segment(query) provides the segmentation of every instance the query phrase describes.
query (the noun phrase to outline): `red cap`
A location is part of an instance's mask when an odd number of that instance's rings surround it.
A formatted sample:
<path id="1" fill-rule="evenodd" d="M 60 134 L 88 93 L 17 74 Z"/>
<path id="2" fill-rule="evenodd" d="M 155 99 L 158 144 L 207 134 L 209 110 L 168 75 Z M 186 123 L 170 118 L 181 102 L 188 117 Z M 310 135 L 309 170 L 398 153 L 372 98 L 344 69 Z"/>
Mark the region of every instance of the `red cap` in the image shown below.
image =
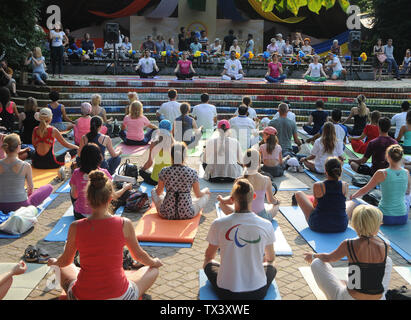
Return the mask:
<path id="1" fill-rule="evenodd" d="M 263 133 L 270 135 L 275 135 L 277 134 L 277 130 L 274 127 L 270 126 L 266 126 L 268 127 L 264 128 Z"/>

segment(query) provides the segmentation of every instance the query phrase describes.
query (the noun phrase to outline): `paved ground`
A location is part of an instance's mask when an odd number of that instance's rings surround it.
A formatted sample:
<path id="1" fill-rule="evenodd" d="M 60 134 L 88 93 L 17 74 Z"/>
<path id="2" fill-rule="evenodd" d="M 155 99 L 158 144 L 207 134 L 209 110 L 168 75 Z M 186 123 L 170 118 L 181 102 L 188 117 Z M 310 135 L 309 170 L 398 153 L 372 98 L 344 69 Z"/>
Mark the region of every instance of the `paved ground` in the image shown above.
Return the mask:
<path id="1" fill-rule="evenodd" d="M 202 267 L 205 250 L 207 246 L 206 238 L 208 230 L 212 222 L 216 217 L 215 204 L 217 195 L 213 194 L 205 210 L 192 248 L 185 249 L 145 247 L 148 252 L 162 259 L 164 265 L 160 270 L 160 275 L 151 289 L 147 292 L 148 296 L 156 300 L 171 300 L 175 299 L 194 300 L 198 298 L 198 270 Z M 283 232 L 293 251 L 293 257 L 276 257 L 276 266 L 278 270 L 276 279 L 282 298 L 287 300 L 304 299 L 316 299 L 297 268 L 306 265 L 303 259 L 303 252 L 311 252 L 310 248 L 280 213 L 277 218 Z M 58 257 L 63 251 L 64 243 L 52 242 L 46 242 L 42 240 L 49 232 L 71 204 L 68 194 L 61 194 L 40 217 L 38 223 L 33 230 L 20 239 L 12 240 L 0 239 L 0 262 L 17 262 L 23 254 L 26 247 L 30 244 L 36 244 L 44 248 L 54 257 Z M 47 280 L 52 278 L 51 271 L 31 293 L 27 299 L 33 300 L 44 299 L 55 299 L 60 295 L 61 290 L 47 290 L 46 285 Z M 292 192 L 279 192 L 278 197 L 283 205 L 291 205 Z M 395 266 L 407 265 L 406 261 L 395 252 L 391 250 L 390 255 L 393 260 Z M 393 270 L 391 283 L 390 287 L 396 287 L 405 283 L 397 273 Z M 135 226 L 142 214 L 125 213 L 124 216 L 130 218 Z M 313 181 L 304 174 L 296 174 L 299 179 L 311 186 Z M 147 153 L 137 158 L 130 157 L 130 160 L 139 164 L 143 163 L 147 157 Z M 192 165 L 196 166 L 193 162 L 196 158 L 189 158 Z M 346 263 L 337 263 L 336 266 L 344 266 Z M 55 183 L 56 189 L 63 183 Z"/>

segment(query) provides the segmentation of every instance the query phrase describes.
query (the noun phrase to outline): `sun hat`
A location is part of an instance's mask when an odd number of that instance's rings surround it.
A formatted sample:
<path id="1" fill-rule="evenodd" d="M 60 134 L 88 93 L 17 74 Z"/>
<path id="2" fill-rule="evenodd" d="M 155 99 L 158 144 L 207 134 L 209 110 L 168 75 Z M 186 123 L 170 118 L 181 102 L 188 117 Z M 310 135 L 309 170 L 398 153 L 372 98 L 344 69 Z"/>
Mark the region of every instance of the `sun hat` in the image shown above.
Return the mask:
<path id="1" fill-rule="evenodd" d="M 277 130 L 273 127 L 271 126 L 267 126 L 262 132 L 265 134 L 271 135 L 275 135 L 277 134 Z"/>
<path id="2" fill-rule="evenodd" d="M 225 125 L 226 129 L 230 129 L 230 125 L 229 121 L 225 120 L 220 120 L 217 125 L 218 129 L 221 129 L 222 126 Z"/>
<path id="3" fill-rule="evenodd" d="M 43 116 L 47 116 L 49 118 L 53 117 L 52 116 L 52 111 L 48 108 L 42 108 L 39 113 L 39 117 Z"/>

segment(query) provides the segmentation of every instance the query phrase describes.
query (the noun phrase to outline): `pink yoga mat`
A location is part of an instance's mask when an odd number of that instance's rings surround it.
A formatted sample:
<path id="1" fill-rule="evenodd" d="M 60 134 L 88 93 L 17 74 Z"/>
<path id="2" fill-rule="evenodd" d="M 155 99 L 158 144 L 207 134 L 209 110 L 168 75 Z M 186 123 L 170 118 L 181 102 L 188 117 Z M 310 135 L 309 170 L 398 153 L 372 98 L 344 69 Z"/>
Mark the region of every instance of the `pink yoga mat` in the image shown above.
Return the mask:
<path id="1" fill-rule="evenodd" d="M 148 148 L 149 150 L 149 145 L 139 146 L 135 146 L 125 145 L 124 143 L 120 143 L 116 148 L 117 150 L 121 150 L 123 155 L 129 155 L 140 154 L 144 153 Z"/>

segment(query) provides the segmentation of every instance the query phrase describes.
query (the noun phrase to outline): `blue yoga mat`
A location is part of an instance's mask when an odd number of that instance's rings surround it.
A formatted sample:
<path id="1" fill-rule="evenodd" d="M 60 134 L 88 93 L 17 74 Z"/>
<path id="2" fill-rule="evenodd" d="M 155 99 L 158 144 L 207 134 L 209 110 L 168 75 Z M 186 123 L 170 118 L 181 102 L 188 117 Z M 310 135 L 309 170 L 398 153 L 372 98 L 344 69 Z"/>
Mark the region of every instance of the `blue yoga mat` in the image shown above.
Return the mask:
<path id="1" fill-rule="evenodd" d="M 200 270 L 199 271 L 199 300 L 219 300 L 219 299 L 214 290 L 211 284 L 208 280 L 207 277 L 202 269 Z M 277 285 L 274 279 L 273 281 L 267 292 L 266 296 L 263 300 L 281 300 L 281 296 Z"/>
<path id="2" fill-rule="evenodd" d="M 37 207 L 39 210 L 37 217 L 39 217 L 52 202 L 57 198 L 58 194 L 52 194 L 47 198 L 46 198 L 42 204 Z M 0 231 L 0 239 L 17 239 L 24 235 L 22 234 L 10 234 Z"/>
<path id="3" fill-rule="evenodd" d="M 160 247 L 165 247 L 184 248 L 191 248 L 193 244 L 189 243 L 180 243 L 162 242 L 139 242 L 140 246 Z"/>
<path id="4" fill-rule="evenodd" d="M 44 239 L 44 241 L 55 242 L 64 242 L 68 239 L 67 238 L 69 227 L 74 220 L 75 222 L 75 219 L 73 213 L 73 208 L 71 205 L 70 207 L 57 223 L 51 231 Z M 124 207 L 119 207 L 116 212 L 115 215 L 120 216 L 122 215 L 124 211 Z"/>
<path id="5" fill-rule="evenodd" d="M 344 233 L 320 233 L 313 231 L 310 229 L 303 213 L 299 207 L 280 207 L 280 211 L 284 216 L 293 226 L 297 231 L 308 243 L 313 250 L 317 253 L 329 253 L 333 251 L 338 248 L 342 241 L 348 239 L 356 238 L 357 236 L 356 232 L 349 225 Z M 345 256 L 342 260 L 346 260 Z"/>
<path id="6" fill-rule="evenodd" d="M 69 193 L 71 189 L 70 184 L 69 185 L 70 180 L 67 181 L 61 186 L 60 187 L 56 192 L 57 193 Z"/>
<path id="7" fill-rule="evenodd" d="M 306 174 L 308 176 L 313 180 L 316 182 L 323 181 L 318 177 L 317 177 L 315 173 L 312 172 L 307 169 L 304 170 L 304 171 Z M 350 184 L 349 185 L 349 189 L 353 189 L 355 190 L 359 189 L 359 188 Z M 349 177 L 348 175 L 345 176 Z M 325 174 L 324 177 L 325 179 Z"/>
<path id="8" fill-rule="evenodd" d="M 144 182 L 140 185 L 139 191 L 140 190 L 142 192 L 147 193 L 149 198 L 151 198 L 151 191 L 157 187 L 155 186 L 153 186 L 148 184 Z"/>

